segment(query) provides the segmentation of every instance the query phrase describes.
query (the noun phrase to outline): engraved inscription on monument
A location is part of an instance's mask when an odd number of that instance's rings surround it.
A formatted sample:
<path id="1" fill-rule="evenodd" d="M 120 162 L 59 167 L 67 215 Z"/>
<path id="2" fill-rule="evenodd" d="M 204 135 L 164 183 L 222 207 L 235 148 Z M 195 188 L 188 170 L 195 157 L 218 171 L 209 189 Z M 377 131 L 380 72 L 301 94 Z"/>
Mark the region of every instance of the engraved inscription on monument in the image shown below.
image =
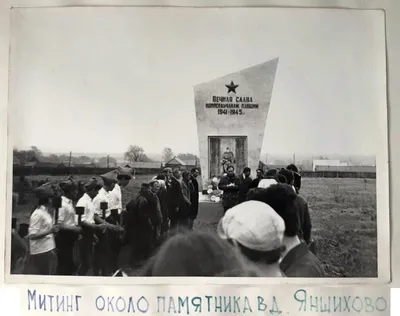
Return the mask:
<path id="1" fill-rule="evenodd" d="M 204 188 L 212 177 L 226 173 L 226 168 L 231 165 L 235 168 L 235 172 L 240 173 L 245 166 L 251 167 L 253 175 L 258 167 L 266 122 L 277 67 L 278 58 L 270 61 L 242 70 L 194 87 L 195 97 L 195 104 L 199 144 L 200 162 L 202 173 L 202 181 Z"/>

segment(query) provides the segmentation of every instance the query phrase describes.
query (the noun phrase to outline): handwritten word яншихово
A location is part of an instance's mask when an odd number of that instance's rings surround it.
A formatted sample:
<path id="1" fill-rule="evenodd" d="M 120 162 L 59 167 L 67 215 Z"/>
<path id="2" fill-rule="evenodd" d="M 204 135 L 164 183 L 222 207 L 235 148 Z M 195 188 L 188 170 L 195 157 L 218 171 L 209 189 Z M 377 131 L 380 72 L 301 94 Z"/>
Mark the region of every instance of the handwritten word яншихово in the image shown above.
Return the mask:
<path id="1" fill-rule="evenodd" d="M 294 299 L 301 304 L 298 311 L 306 312 L 329 313 L 358 312 L 356 313 L 365 312 L 371 313 L 374 312 L 383 312 L 387 310 L 388 305 L 386 299 L 383 297 L 372 298 L 368 296 L 326 296 L 310 295 L 305 289 L 299 289 L 294 294 Z"/>
<path id="2" fill-rule="evenodd" d="M 27 293 L 28 297 L 28 310 L 39 310 L 53 312 L 79 312 L 79 307 L 81 296 L 77 295 L 60 295 L 38 294 L 36 290 L 31 291 L 29 288 Z"/>

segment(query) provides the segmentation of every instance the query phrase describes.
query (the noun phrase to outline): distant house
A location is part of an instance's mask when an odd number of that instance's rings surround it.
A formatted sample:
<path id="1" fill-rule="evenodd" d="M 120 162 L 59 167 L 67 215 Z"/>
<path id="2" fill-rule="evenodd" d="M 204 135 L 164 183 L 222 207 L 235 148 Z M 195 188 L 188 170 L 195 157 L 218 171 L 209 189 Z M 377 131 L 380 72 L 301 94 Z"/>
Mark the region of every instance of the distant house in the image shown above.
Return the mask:
<path id="1" fill-rule="evenodd" d="M 189 160 L 179 159 L 184 163 L 184 167 L 186 170 L 190 170 L 194 168 L 199 168 L 200 170 L 200 162 L 198 158 Z"/>
<path id="2" fill-rule="evenodd" d="M 45 167 L 50 168 L 55 168 L 64 167 L 64 165 L 63 163 L 55 162 L 47 157 L 43 157 L 37 158 L 38 157 L 34 157 L 24 165 L 27 167 L 31 167 L 32 168 L 37 167 L 41 168 Z"/>
<path id="3" fill-rule="evenodd" d="M 326 166 L 333 167 L 337 167 L 341 166 L 342 167 L 347 166 L 347 163 L 344 163 L 339 160 L 320 159 L 316 160 L 313 160 L 313 171 L 316 171 L 317 166 L 319 167 Z"/>
<path id="4" fill-rule="evenodd" d="M 325 172 L 346 172 L 365 173 L 376 173 L 376 166 L 321 166 L 317 165 L 314 171 Z"/>
<path id="5" fill-rule="evenodd" d="M 181 159 L 177 157 L 174 157 L 166 163 L 165 162 L 165 167 L 168 167 L 174 169 L 186 170 L 192 167 L 196 167 L 199 165 L 196 165 L 196 161 L 187 161 L 193 165 L 188 165 L 187 162 L 186 162 Z"/>

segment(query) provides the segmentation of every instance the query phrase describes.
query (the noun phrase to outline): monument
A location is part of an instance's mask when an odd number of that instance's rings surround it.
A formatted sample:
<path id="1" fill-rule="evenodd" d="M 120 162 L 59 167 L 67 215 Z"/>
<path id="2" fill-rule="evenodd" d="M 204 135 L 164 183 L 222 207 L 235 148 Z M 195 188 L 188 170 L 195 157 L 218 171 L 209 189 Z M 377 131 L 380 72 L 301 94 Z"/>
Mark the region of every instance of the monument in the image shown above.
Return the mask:
<path id="1" fill-rule="evenodd" d="M 259 164 L 262 144 L 278 62 L 278 58 L 267 62 L 241 70 L 237 72 L 194 86 L 195 103 L 199 148 L 199 153 L 203 190 L 207 189 L 210 179 L 226 172 L 227 166 L 234 166 L 236 174 L 240 174 L 245 166 L 251 167 L 253 178 Z"/>

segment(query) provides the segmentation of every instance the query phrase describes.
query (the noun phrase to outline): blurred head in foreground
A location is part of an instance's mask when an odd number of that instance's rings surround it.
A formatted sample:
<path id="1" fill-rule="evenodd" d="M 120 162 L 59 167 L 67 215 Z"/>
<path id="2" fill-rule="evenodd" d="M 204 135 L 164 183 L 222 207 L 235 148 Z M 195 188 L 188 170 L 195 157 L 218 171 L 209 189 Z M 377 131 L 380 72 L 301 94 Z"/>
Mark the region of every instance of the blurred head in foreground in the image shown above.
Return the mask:
<path id="1" fill-rule="evenodd" d="M 164 277 L 168 276 L 209 277 L 251 277 L 262 276 L 261 272 L 254 266 L 247 264 L 242 255 L 226 241 L 221 239 L 214 233 L 192 231 L 182 234 L 175 235 L 165 242 L 154 257 L 149 260 L 143 274 L 145 276 L 153 276 Z"/>

